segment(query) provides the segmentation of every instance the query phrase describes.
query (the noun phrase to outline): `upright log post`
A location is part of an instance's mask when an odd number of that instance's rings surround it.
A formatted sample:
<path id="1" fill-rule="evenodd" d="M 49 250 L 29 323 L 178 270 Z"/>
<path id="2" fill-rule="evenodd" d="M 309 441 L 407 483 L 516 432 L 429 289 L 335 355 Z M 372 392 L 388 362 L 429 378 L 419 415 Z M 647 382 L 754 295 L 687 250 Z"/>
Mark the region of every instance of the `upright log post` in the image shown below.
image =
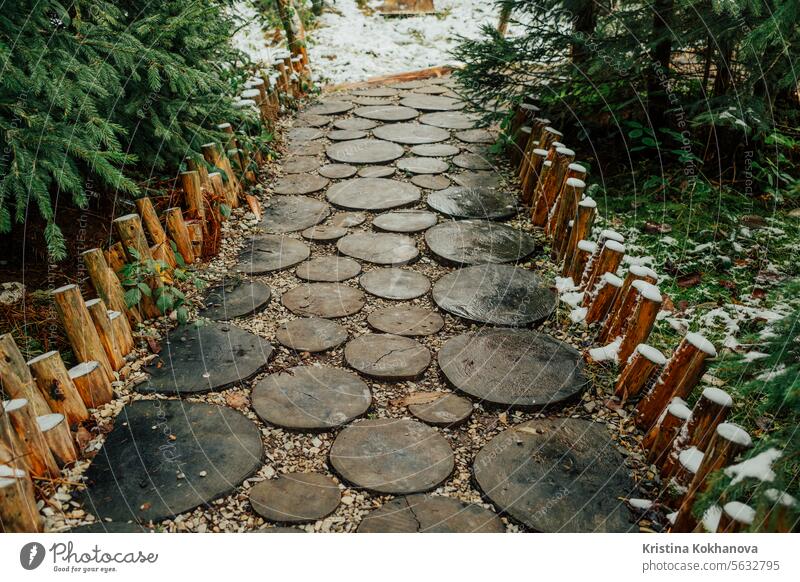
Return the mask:
<path id="1" fill-rule="evenodd" d="M 89 413 L 77 389 L 72 381 L 60 355 L 58 351 L 50 351 L 30 360 L 28 364 L 35 378 L 39 389 L 47 401 L 52 411 L 63 414 L 71 426 L 89 419 Z"/>
<path id="2" fill-rule="evenodd" d="M 86 307 L 88 310 L 110 364 L 115 371 L 119 370 L 125 365 L 125 361 L 121 345 L 118 341 L 105 304 L 99 297 L 85 302 Z"/>
<path id="3" fill-rule="evenodd" d="M 78 454 L 70 432 L 69 427 L 64 415 L 57 413 L 52 413 L 47 415 L 39 416 L 36 420 L 39 428 L 52 454 L 59 466 L 69 465 L 78 459 Z"/>
<path id="4" fill-rule="evenodd" d="M 595 291 L 594 289 L 600 277 L 606 273 L 615 273 L 622 261 L 625 251 L 625 246 L 621 243 L 614 240 L 606 240 L 603 245 L 596 259 L 591 262 L 591 266 L 586 270 L 581 283 L 581 288 L 587 292 L 584 305 L 588 305 L 588 298 L 592 297 Z M 620 289 L 624 282 L 620 280 Z"/>
<path id="5" fill-rule="evenodd" d="M 0 388 L 5 395 L 12 399 L 26 399 L 35 415 L 47 414 L 51 412 L 49 405 L 40 391 L 22 354 L 10 333 L 0 335 Z"/>
<path id="6" fill-rule="evenodd" d="M 145 262 L 154 260 L 153 255 L 145 235 L 140 218 L 137 214 L 129 214 L 116 218 L 113 223 L 129 262 Z M 150 297 L 142 295 L 139 304 L 144 315 L 149 318 L 157 317 L 161 314 Z M 154 289 L 163 285 L 159 277 L 151 277 L 148 281 L 149 286 Z M 138 259 L 134 254 L 138 254 Z"/>
<path id="7" fill-rule="evenodd" d="M 645 388 L 649 386 L 666 363 L 666 359 L 662 352 L 646 344 L 642 343 L 636 346 L 635 351 L 625 364 L 617 380 L 615 387 L 615 394 L 623 403 L 629 399 L 636 396 Z"/>
<path id="8" fill-rule="evenodd" d="M 30 453 L 25 443 L 21 441 L 19 436 L 12 423 L 10 417 L 5 410 L 4 401 L 0 401 L 0 464 L 4 464 L 30 472 L 34 469 L 35 463 L 35 459 L 31 458 Z M 16 400 L 27 402 L 24 398 Z"/>
<path id="9" fill-rule="evenodd" d="M 119 280 L 121 271 L 127 262 L 127 256 L 123 243 L 118 241 L 109 246 L 109 247 L 104 253 L 107 263 Z"/>
<path id="10" fill-rule="evenodd" d="M 97 362 L 84 362 L 72 368 L 68 372 L 71 379 L 80 395 L 82 400 L 87 407 L 92 408 L 97 408 L 111 401 L 114 395 L 112 385 L 103 374 Z"/>
<path id="11" fill-rule="evenodd" d="M 533 206 L 535 191 L 536 186 L 543 177 L 544 170 L 552 165 L 551 161 L 546 160 L 548 153 L 546 149 L 534 148 L 529 153 L 529 160 L 526 166 L 526 171 L 521 183 L 521 189 L 524 203 Z"/>
<path id="12" fill-rule="evenodd" d="M 166 209 L 165 213 L 167 229 L 172 239 L 175 243 L 178 251 L 183 258 L 186 264 L 189 265 L 194 264 L 195 256 L 188 230 L 184 221 L 181 209 L 177 207 Z"/>
<path id="13" fill-rule="evenodd" d="M 718 526 L 717 533 L 740 533 L 749 530 L 755 518 L 756 513 L 754 509 L 748 505 L 737 501 L 732 501 L 723 506 Z"/>
<path id="14" fill-rule="evenodd" d="M 238 207 L 238 195 L 241 189 L 238 180 L 235 176 L 228 158 L 220 152 L 218 145 L 215 143 L 210 143 L 200 146 L 204 157 L 208 163 L 225 172 L 228 179 L 225 184 L 226 198 L 226 203 L 232 208 Z"/>
<path id="15" fill-rule="evenodd" d="M 6 533 L 36 533 L 42 531 L 42 520 L 38 512 L 33 485 L 31 479 L 25 471 L 4 465 L 0 465 L 0 530 Z"/>
<path id="16" fill-rule="evenodd" d="M 209 190 L 209 179 L 208 181 L 209 174 L 208 169 L 203 161 L 199 161 L 193 157 L 188 156 L 183 160 L 188 170 L 186 171 L 195 171 L 199 174 L 201 189 Z"/>
<path id="17" fill-rule="evenodd" d="M 54 478 L 59 475 L 59 468 L 40 430 L 32 409 L 27 400 L 23 398 L 4 401 L 2 404 L 4 409 L 4 418 L 8 419 L 17 437 L 18 442 L 22 448 L 22 454 L 26 457 L 31 476 L 40 477 L 49 477 Z"/>
<path id="18" fill-rule="evenodd" d="M 596 251 L 596 243 L 586 240 L 579 240 L 576 245 L 576 250 L 574 254 L 568 270 L 565 276 L 572 278 L 573 281 L 579 281 L 590 259 Z"/>
<path id="19" fill-rule="evenodd" d="M 764 492 L 767 501 L 772 505 L 767 511 L 762 522 L 767 531 L 779 533 L 786 533 L 791 532 L 796 525 L 792 515 L 793 509 L 797 504 L 797 500 L 792 496 L 785 492 L 774 488 L 770 488 Z"/>
<path id="20" fill-rule="evenodd" d="M 611 316 L 605 322 L 598 336 L 598 341 L 603 342 L 609 341 L 609 339 L 617 337 L 624 323 L 624 318 L 630 315 L 630 306 L 626 305 L 632 283 L 637 280 L 642 280 L 652 284 L 656 284 L 658 280 L 658 276 L 653 270 L 641 265 L 632 265 L 629 269 L 624 280 L 622 288 L 616 297 L 610 309 Z"/>
<path id="21" fill-rule="evenodd" d="M 202 225 L 198 220 L 185 221 L 186 228 L 195 258 L 203 257 L 204 241 L 204 233 Z"/>
<path id="22" fill-rule="evenodd" d="M 549 145 L 545 148 L 540 148 L 539 145 L 544 130 L 550 126 L 550 120 L 545 118 L 533 118 L 527 125 L 530 129 L 530 133 L 523 148 L 523 156 L 517 168 L 518 176 L 521 182 L 524 182 L 526 175 L 531 169 L 538 170 L 537 168 L 529 168 L 528 165 L 531 161 L 530 156 L 531 152 L 535 149 L 544 149 L 545 153 L 549 149 Z"/>
<path id="23" fill-rule="evenodd" d="M 566 275 L 571 265 L 573 257 L 576 251 L 578 241 L 582 240 L 586 240 L 591 228 L 596 212 L 596 202 L 589 196 L 578 202 L 577 210 L 569 237 L 559 253 L 559 259 L 563 261 L 562 275 Z"/>
<path id="24" fill-rule="evenodd" d="M 131 330 L 126 317 L 120 311 L 109 310 L 108 313 L 115 339 L 119 348 L 121 353 L 125 356 L 132 352 L 135 346 Z"/>
<path id="25" fill-rule="evenodd" d="M 535 226 L 546 227 L 549 214 L 554 205 L 556 196 L 564 182 L 568 167 L 573 161 L 575 157 L 575 152 L 569 148 L 563 147 L 557 147 L 552 160 L 552 165 L 546 174 L 540 182 L 541 186 L 535 195 L 536 203 L 532 216 L 532 221 Z"/>
<path id="26" fill-rule="evenodd" d="M 205 221 L 205 204 L 203 188 L 199 172 L 191 170 L 180 174 L 182 186 L 185 194 L 185 201 L 188 216 Z"/>
<path id="27" fill-rule="evenodd" d="M 600 278 L 591 293 L 587 303 L 587 311 L 584 320 L 588 325 L 603 320 L 606 316 L 608 309 L 623 283 L 623 280 L 610 272 L 606 272 Z"/>
<path id="28" fill-rule="evenodd" d="M 568 238 L 568 225 L 576 216 L 578 206 L 586 186 L 585 181 L 579 177 L 569 175 L 578 172 L 568 169 L 567 176 L 558 194 L 548 222 L 548 228 L 552 238 L 556 257 L 558 257 L 558 250 L 564 243 L 564 239 Z M 570 164 L 569 168 L 576 167 L 584 168 L 578 164 Z"/>
<path id="29" fill-rule="evenodd" d="M 637 287 L 638 297 L 630 320 L 624 330 L 618 352 L 619 361 L 626 361 L 638 344 L 646 342 L 653 328 L 662 303 L 662 297 L 657 287 L 643 281 L 638 281 L 633 284 Z M 652 421 L 656 419 L 661 410 L 658 410 Z"/>
<path id="30" fill-rule="evenodd" d="M 672 445 L 682 426 L 692 413 L 684 400 L 680 398 L 674 398 L 661 415 L 658 423 L 647 432 L 642 442 L 642 446 L 647 450 L 647 460 L 659 467 L 671 450 Z"/>
<path id="31" fill-rule="evenodd" d="M 141 316 L 135 307 L 129 308 L 125 302 L 124 291 L 120 282 L 113 270 L 109 267 L 104 254 L 99 248 L 93 248 L 82 253 L 83 260 L 89 274 L 92 285 L 98 295 L 106 304 L 109 308 L 126 314 L 126 322 L 136 323 L 141 321 Z M 130 325 L 128 329 L 130 334 Z"/>

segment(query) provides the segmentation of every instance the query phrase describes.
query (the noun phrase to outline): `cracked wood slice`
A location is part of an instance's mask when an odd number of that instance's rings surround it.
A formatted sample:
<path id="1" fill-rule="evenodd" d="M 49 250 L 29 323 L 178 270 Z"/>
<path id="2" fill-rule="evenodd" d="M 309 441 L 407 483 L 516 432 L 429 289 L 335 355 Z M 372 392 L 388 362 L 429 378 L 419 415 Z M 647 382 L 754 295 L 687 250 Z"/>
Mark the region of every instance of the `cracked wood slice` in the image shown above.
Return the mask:
<path id="1" fill-rule="evenodd" d="M 376 87 L 370 88 L 361 89 L 354 91 L 354 94 L 361 96 L 368 97 L 391 97 L 400 94 L 400 91 L 398 89 L 389 87 Z"/>
<path id="2" fill-rule="evenodd" d="M 508 192 L 480 187 L 464 187 L 455 186 L 442 190 L 431 192 L 427 198 L 427 203 L 430 208 L 450 217 L 464 219 L 502 220 L 515 216 L 519 209 L 515 196 Z"/>
<path id="3" fill-rule="evenodd" d="M 458 131 L 454 135 L 457 139 L 466 143 L 475 144 L 491 144 L 495 142 L 496 138 L 494 134 L 488 130 L 484 129 L 468 129 L 470 130 Z"/>
<path id="4" fill-rule="evenodd" d="M 345 227 L 346 228 L 358 226 L 364 223 L 366 219 L 366 215 L 362 212 L 340 212 L 331 217 L 331 224 L 335 226 Z"/>
<path id="5" fill-rule="evenodd" d="M 278 179 L 273 186 L 273 190 L 275 194 L 286 195 L 303 195 L 312 193 L 323 189 L 329 184 L 329 180 L 325 177 L 314 174 L 304 173 L 295 173 Z"/>
<path id="6" fill-rule="evenodd" d="M 505 533 L 505 526 L 496 514 L 475 504 L 468 504 L 459 500 L 447 497 L 417 494 L 393 499 L 366 515 L 357 529 L 357 533 Z"/>
<path id="7" fill-rule="evenodd" d="M 399 266 L 408 264 L 416 260 L 419 255 L 419 251 L 414 240 L 406 235 L 387 233 L 356 232 L 348 235 L 337 242 L 337 248 L 339 252 L 350 257 L 371 263 L 381 265 Z"/>
<path id="8" fill-rule="evenodd" d="M 249 500 L 255 512 L 269 521 L 287 523 L 298 523 L 313 522 L 324 518 L 333 513 L 340 502 L 341 496 L 338 486 L 330 477 L 317 473 L 304 473 L 294 472 L 280 475 L 277 478 L 259 482 L 250 491 Z"/>
<path id="9" fill-rule="evenodd" d="M 294 142 L 288 144 L 286 155 L 289 156 L 316 156 L 324 153 L 326 146 L 323 141 L 316 141 L 314 142 Z"/>
<path id="10" fill-rule="evenodd" d="M 345 257 L 334 256 L 330 256 L 318 257 L 307 261 L 298 266 L 295 272 L 298 277 L 306 281 L 319 282 L 340 282 L 358 276 L 361 272 L 361 267 L 359 263 L 352 259 Z"/>
<path id="11" fill-rule="evenodd" d="M 439 398 L 430 402 L 424 403 L 409 404 L 408 409 L 410 413 L 420 420 L 432 426 L 450 427 L 450 428 L 458 426 L 462 424 L 471 416 L 473 409 L 472 403 L 468 399 L 452 394 L 446 394 L 442 393 Z"/>
<path id="12" fill-rule="evenodd" d="M 312 127 L 322 127 L 329 124 L 331 121 L 330 117 L 320 115 L 304 113 L 297 117 L 297 121 L 307 126 Z"/>
<path id="13" fill-rule="evenodd" d="M 446 263 L 461 265 L 519 262 L 532 254 L 536 248 L 536 240 L 528 234 L 504 224 L 481 220 L 446 221 L 427 230 L 425 234 L 425 241 L 431 252 L 438 258 Z"/>
<path id="14" fill-rule="evenodd" d="M 308 127 L 293 127 L 287 133 L 287 140 L 293 142 L 304 142 L 317 140 L 324 136 L 324 132 L 318 128 Z"/>
<path id="15" fill-rule="evenodd" d="M 438 219 L 436 214 L 428 211 L 420 210 L 398 210 L 391 212 L 384 213 L 375 217 L 372 222 L 373 227 L 378 230 L 388 232 L 407 233 L 420 232 L 428 229 L 437 223 Z"/>
<path id="16" fill-rule="evenodd" d="M 200 312 L 202 316 L 214 320 L 229 320 L 250 315 L 265 309 L 271 299 L 271 289 L 266 285 L 260 282 L 231 278 L 212 288 L 208 291 L 203 301 L 205 308 Z"/>
<path id="17" fill-rule="evenodd" d="M 370 326 L 379 331 L 391 334 L 405 336 L 423 336 L 435 334 L 443 328 L 444 320 L 438 313 L 421 307 L 400 305 L 378 309 L 370 314 L 367 319 Z"/>
<path id="18" fill-rule="evenodd" d="M 502 176 L 498 173 L 491 171 L 466 171 L 458 174 L 452 174 L 451 177 L 456 184 L 462 187 L 473 188 L 479 188 L 496 189 L 500 188 L 503 183 Z"/>
<path id="19" fill-rule="evenodd" d="M 331 211 L 330 206 L 324 202 L 304 196 L 287 195 L 279 198 L 274 198 L 263 208 L 261 221 L 258 225 L 271 234 L 281 234 L 303 230 L 324 221 L 329 215 Z"/>
<path id="20" fill-rule="evenodd" d="M 260 235 L 247 241 L 239 255 L 239 261 L 235 268 L 237 272 L 255 275 L 286 269 L 303 261 L 309 257 L 310 253 L 309 247 L 300 241 L 283 235 Z"/>
<path id="21" fill-rule="evenodd" d="M 354 164 L 377 164 L 392 161 L 402 156 L 404 152 L 403 147 L 398 144 L 378 139 L 367 138 L 335 143 L 329 146 L 326 151 L 327 156 L 335 162 Z"/>
<path id="22" fill-rule="evenodd" d="M 364 178 L 387 178 L 394 175 L 395 171 L 395 168 L 389 166 L 379 165 L 375 165 L 371 166 L 367 166 L 363 167 L 358 170 L 358 176 Z"/>
<path id="23" fill-rule="evenodd" d="M 431 355 L 428 349 L 418 342 L 407 337 L 390 334 L 365 334 L 350 341 L 345 347 L 345 359 L 348 365 L 367 376 L 382 380 L 396 380 L 417 378 L 427 369 L 431 360 Z"/>
<path id="24" fill-rule="evenodd" d="M 469 170 L 491 170 L 493 166 L 491 162 L 484 155 L 477 153 L 461 153 L 452 159 L 453 164 L 461 168 Z"/>
<path id="25" fill-rule="evenodd" d="M 348 339 L 348 332 L 343 326 L 323 318 L 310 317 L 291 321 L 279 327 L 276 333 L 276 338 L 283 346 L 298 352 L 321 352 L 339 346 Z"/>
<path id="26" fill-rule="evenodd" d="M 383 268 L 369 271 L 361 276 L 360 284 L 368 293 L 384 299 L 397 300 L 407 300 L 422 296 L 430 290 L 431 284 L 429 279 L 424 275 L 415 271 L 396 268 Z"/>
<path id="27" fill-rule="evenodd" d="M 327 137 L 332 141 L 347 141 L 361 139 L 367 137 L 367 132 L 362 130 L 333 130 L 328 132 Z"/>
<path id="28" fill-rule="evenodd" d="M 421 199 L 421 192 L 419 188 L 408 183 L 382 178 L 356 178 L 340 182 L 329 187 L 326 193 L 326 197 L 334 206 L 357 210 L 385 210 L 414 204 Z"/>
<path id="29" fill-rule="evenodd" d="M 295 314 L 308 317 L 313 316 L 325 318 L 334 318 L 343 317 L 355 314 L 363 308 L 366 300 L 363 292 L 353 287 L 336 283 L 312 283 L 298 286 L 284 293 L 281 298 L 282 305 Z"/>
<path id="30" fill-rule="evenodd" d="M 428 144 L 447 140 L 450 136 L 450 132 L 444 129 L 417 123 L 394 123 L 376 127 L 373 131 L 373 135 L 377 138 L 396 143 L 407 145 Z"/>

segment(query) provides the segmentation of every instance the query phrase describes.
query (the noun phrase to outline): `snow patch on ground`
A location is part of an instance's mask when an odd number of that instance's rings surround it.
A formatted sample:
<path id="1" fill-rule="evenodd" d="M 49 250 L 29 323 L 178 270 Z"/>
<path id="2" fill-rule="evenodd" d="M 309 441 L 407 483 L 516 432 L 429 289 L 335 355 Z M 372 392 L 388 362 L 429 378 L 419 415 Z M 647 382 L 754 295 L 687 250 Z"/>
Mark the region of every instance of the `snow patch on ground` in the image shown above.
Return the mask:
<path id="1" fill-rule="evenodd" d="M 775 474 L 772 468 L 772 463 L 782 456 L 781 452 L 774 448 L 770 448 L 760 454 L 725 469 L 725 474 L 733 478 L 730 485 L 734 485 L 749 477 L 764 482 L 770 482 L 774 480 Z"/>

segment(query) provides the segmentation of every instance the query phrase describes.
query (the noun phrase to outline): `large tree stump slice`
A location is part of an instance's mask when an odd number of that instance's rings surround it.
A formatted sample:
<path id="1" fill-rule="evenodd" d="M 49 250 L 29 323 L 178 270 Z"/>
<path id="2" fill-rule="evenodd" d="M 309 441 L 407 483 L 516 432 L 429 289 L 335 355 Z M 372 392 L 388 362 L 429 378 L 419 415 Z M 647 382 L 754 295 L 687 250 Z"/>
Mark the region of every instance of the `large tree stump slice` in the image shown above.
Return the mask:
<path id="1" fill-rule="evenodd" d="M 298 286 L 284 293 L 281 298 L 282 304 L 291 312 L 304 317 L 338 318 L 355 314 L 363 308 L 366 302 L 365 296 L 359 289 L 338 283 L 311 283 Z"/>
<path id="2" fill-rule="evenodd" d="M 309 260 L 299 265 L 295 271 L 297 277 L 306 281 L 315 282 L 340 282 L 358 276 L 361 272 L 361 267 L 359 263 L 352 259 L 333 255 L 320 257 Z"/>
<path id="3" fill-rule="evenodd" d="M 386 232 L 405 233 L 411 233 L 420 232 L 428 229 L 437 223 L 438 219 L 436 214 L 428 211 L 420 210 L 399 210 L 381 214 L 375 217 L 372 222 L 373 227 L 378 230 Z"/>
<path id="4" fill-rule="evenodd" d="M 371 105 L 357 108 L 353 111 L 355 115 L 364 118 L 381 122 L 393 122 L 408 121 L 420 115 L 417 110 L 413 108 L 394 105 Z"/>
<path id="5" fill-rule="evenodd" d="M 322 352 L 337 347 L 349 339 L 347 329 L 340 325 L 327 319 L 312 317 L 290 321 L 277 329 L 276 338 L 283 346 L 298 352 Z"/>
<path id="6" fill-rule="evenodd" d="M 399 170 L 413 174 L 422 175 L 432 175 L 444 173 L 448 170 L 449 164 L 436 158 L 428 157 L 405 157 L 397 161 L 396 166 Z"/>
<path id="7" fill-rule="evenodd" d="M 425 124 L 445 129 L 464 130 L 473 128 L 479 121 L 478 117 L 467 113 L 447 111 L 445 112 L 427 113 L 419 117 L 419 122 Z"/>
<path id="8" fill-rule="evenodd" d="M 320 160 L 315 156 L 294 156 L 284 161 L 282 165 L 283 173 L 292 175 L 315 171 L 320 167 Z"/>
<path id="9" fill-rule="evenodd" d="M 431 190 L 442 190 L 451 186 L 451 181 L 446 177 L 441 175 L 421 174 L 420 175 L 416 175 L 411 178 L 411 183 L 421 188 Z"/>
<path id="10" fill-rule="evenodd" d="M 329 184 L 329 180 L 325 177 L 313 174 L 303 173 L 295 173 L 277 180 L 273 186 L 273 190 L 275 194 L 284 195 L 304 195 L 313 193 L 322 190 Z"/>
<path id="11" fill-rule="evenodd" d="M 330 100 L 328 101 L 323 101 L 311 107 L 305 111 L 305 115 L 320 115 L 325 116 L 336 115 L 347 112 L 353 108 L 353 104 L 349 102 L 341 100 Z"/>
<path id="12" fill-rule="evenodd" d="M 264 310 L 269 303 L 271 296 L 271 289 L 265 284 L 258 282 L 232 278 L 210 289 L 204 299 L 205 308 L 200 312 L 202 316 L 215 321 L 224 321 L 247 316 Z"/>
<path id="13" fill-rule="evenodd" d="M 438 313 L 419 307 L 403 305 L 379 309 L 370 314 L 367 319 L 368 323 L 376 330 L 386 333 L 404 336 L 425 336 L 434 334 L 441 330 L 444 325 L 444 320 Z"/>
<path id="14" fill-rule="evenodd" d="M 410 153 L 417 156 L 428 157 L 452 157 L 460 152 L 460 148 L 449 144 L 433 143 L 431 144 L 424 144 L 416 145 L 411 148 Z"/>
<path id="15" fill-rule="evenodd" d="M 510 193 L 494 189 L 479 187 L 451 187 L 446 189 L 430 193 L 427 199 L 428 206 L 444 215 L 459 219 L 468 219 L 501 220 L 513 217 L 518 211 L 518 206 L 515 197 Z"/>
<path id="16" fill-rule="evenodd" d="M 432 253 L 438 258 L 449 264 L 464 265 L 519 262 L 532 254 L 536 248 L 536 241 L 531 235 L 506 225 L 487 221 L 465 220 L 444 222 L 426 231 L 425 240 Z"/>
<path id="17" fill-rule="evenodd" d="M 385 299 L 404 301 L 419 297 L 427 293 L 431 287 L 430 280 L 422 274 L 415 271 L 395 268 L 384 268 L 370 271 L 361 276 L 359 281 L 361 286 L 372 295 Z"/>
<path id="18" fill-rule="evenodd" d="M 377 211 L 406 206 L 417 203 L 421 197 L 420 189 L 408 183 L 377 177 L 379 178 L 358 178 L 342 181 L 328 188 L 326 195 L 327 199 L 335 206 L 348 209 Z"/>
<path id="19" fill-rule="evenodd" d="M 450 427 L 450 428 L 458 426 L 466 422 L 473 412 L 473 407 L 472 402 L 465 398 L 452 394 L 440 393 L 439 397 L 430 402 L 424 403 L 410 404 L 408 407 L 409 412 L 418 419 L 432 426 Z"/>
<path id="20" fill-rule="evenodd" d="M 339 164 L 335 163 L 333 164 L 327 164 L 318 169 L 318 173 L 323 176 L 330 179 L 344 179 L 349 178 L 355 175 L 357 171 L 355 167 L 348 164 Z"/>
<path id="21" fill-rule="evenodd" d="M 419 377 L 430 366 L 431 354 L 426 347 L 414 340 L 407 337 L 388 334 L 365 334 L 352 340 L 346 345 L 344 354 L 346 362 L 353 368 L 367 376 L 382 380 L 392 380 L 413 379 Z"/>
<path id="22" fill-rule="evenodd" d="M 376 138 L 404 145 L 410 145 L 427 144 L 445 141 L 450 138 L 450 132 L 444 129 L 417 123 L 396 123 L 379 126 L 373 130 L 373 134 Z"/>
<path id="23" fill-rule="evenodd" d="M 239 262 L 234 269 L 238 272 L 253 275 L 258 275 L 289 268 L 303 261 L 309 257 L 311 251 L 307 245 L 290 237 L 278 235 L 260 235 L 247 241 L 239 255 Z"/>
<path id="24" fill-rule="evenodd" d="M 416 94 L 407 96 L 400 101 L 401 106 L 414 109 L 425 112 L 455 111 L 463 109 L 467 104 L 460 100 L 445 96 Z"/>
<path id="25" fill-rule="evenodd" d="M 324 202 L 304 196 L 283 196 L 279 198 L 273 198 L 263 209 L 262 213 L 263 217 L 259 226 L 269 233 L 274 234 L 281 234 L 300 231 L 324 221 L 329 215 L 331 211 L 330 206 Z"/>
<path id="26" fill-rule="evenodd" d="M 478 505 L 470 504 L 448 497 L 416 494 L 393 499 L 365 516 L 358 528 L 357 533 L 505 533 L 505 526 L 496 514 Z"/>
<path id="27" fill-rule="evenodd" d="M 269 521 L 287 523 L 300 523 L 313 522 L 324 518 L 333 513 L 340 502 L 341 496 L 338 486 L 330 477 L 317 473 L 287 473 L 276 478 L 258 483 L 251 489 L 249 497 L 251 505 L 256 512 Z"/>
<path id="28" fill-rule="evenodd" d="M 337 248 L 342 254 L 374 264 L 398 266 L 409 264 L 418 258 L 419 252 L 414 239 L 402 234 L 382 233 L 357 232 L 348 235 L 337 242 Z"/>

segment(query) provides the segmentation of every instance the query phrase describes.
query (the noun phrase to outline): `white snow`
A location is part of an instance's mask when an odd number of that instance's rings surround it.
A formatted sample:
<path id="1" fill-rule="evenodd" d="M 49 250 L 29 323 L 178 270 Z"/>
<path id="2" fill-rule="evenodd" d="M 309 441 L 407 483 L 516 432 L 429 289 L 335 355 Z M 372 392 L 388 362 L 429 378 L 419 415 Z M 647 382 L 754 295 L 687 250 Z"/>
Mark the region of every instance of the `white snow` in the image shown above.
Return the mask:
<path id="1" fill-rule="evenodd" d="M 605 229 L 601 231 L 600 236 L 601 239 L 613 240 L 619 243 L 623 243 L 626 239 L 621 234 L 614 230 L 610 229 Z"/>
<path id="2" fill-rule="evenodd" d="M 702 522 L 704 529 L 708 532 L 713 533 L 717 531 L 722 512 L 722 508 L 718 505 L 713 505 L 705 511 L 702 518 Z"/>
<path id="3" fill-rule="evenodd" d="M 724 505 L 723 509 L 725 513 L 733 519 L 747 525 L 751 524 L 755 517 L 756 512 L 753 508 L 743 503 L 737 501 L 733 501 Z"/>
<path id="4" fill-rule="evenodd" d="M 555 285 L 556 291 L 560 294 L 570 291 L 572 291 L 576 289 L 575 283 L 571 277 L 565 277 L 567 278 L 557 276 L 555 279 Z"/>
<path id="5" fill-rule="evenodd" d="M 695 447 L 693 446 L 679 452 L 679 461 L 683 467 L 692 473 L 697 473 L 704 457 L 704 453 Z"/>
<path id="6" fill-rule="evenodd" d="M 727 392 L 715 387 L 707 387 L 702 391 L 702 396 L 720 406 L 727 407 L 731 407 L 733 404 L 733 400 Z"/>
<path id="7" fill-rule="evenodd" d="M 623 283 L 623 279 L 612 273 L 608 272 L 603 274 L 602 279 L 608 284 L 618 288 L 622 287 Z"/>
<path id="8" fill-rule="evenodd" d="M 763 482 L 769 482 L 773 481 L 776 475 L 772 469 L 772 465 L 776 460 L 782 456 L 782 452 L 774 448 L 770 448 L 755 456 L 745 460 L 735 465 L 727 467 L 724 472 L 728 477 L 732 477 L 731 485 L 735 485 L 747 478 L 751 478 L 759 480 Z"/>
<path id="9" fill-rule="evenodd" d="M 653 506 L 653 502 L 651 500 L 634 498 L 628 500 L 628 503 L 632 508 L 640 510 L 648 510 Z"/>
<path id="10" fill-rule="evenodd" d="M 662 366 L 666 364 L 666 358 L 662 352 L 655 348 L 643 343 L 636 346 L 636 351 L 649 361 L 657 365 Z"/>
<path id="11" fill-rule="evenodd" d="M 578 178 L 571 177 L 566 180 L 566 186 L 574 188 L 585 188 L 586 185 L 584 181 Z"/>
<path id="12" fill-rule="evenodd" d="M 621 344 L 622 338 L 616 338 L 612 343 L 600 347 L 589 349 L 589 355 L 592 360 L 596 362 L 611 361 L 616 362 L 617 360 L 618 352 Z"/>
<path id="13" fill-rule="evenodd" d="M 40 429 L 44 432 L 51 430 L 55 426 L 64 420 L 64 416 L 59 413 L 52 413 L 36 417 L 37 423 Z"/>
<path id="14" fill-rule="evenodd" d="M 643 280 L 636 280 L 631 284 L 646 300 L 658 303 L 662 302 L 662 297 L 658 287 Z"/>
<path id="15" fill-rule="evenodd" d="M 619 242 L 615 240 L 606 240 L 604 247 L 614 252 L 623 253 L 625 252 L 625 246 Z"/>
<path id="16" fill-rule="evenodd" d="M 757 351 L 750 351 L 743 355 L 743 360 L 747 362 L 751 362 L 769 357 L 769 354 Z"/>
<path id="17" fill-rule="evenodd" d="M 560 300 L 571 307 L 575 308 L 583 301 L 584 297 L 584 293 L 579 291 L 569 292 L 561 294 Z"/>
<path id="18" fill-rule="evenodd" d="M 558 147 L 555 152 L 559 154 L 559 155 L 568 156 L 575 156 L 575 152 L 573 150 L 566 147 Z"/>
<path id="19" fill-rule="evenodd" d="M 630 273 L 638 277 L 648 277 L 658 281 L 658 274 L 652 269 L 644 265 L 636 264 L 632 264 L 629 268 Z"/>
<path id="20" fill-rule="evenodd" d="M 573 323 L 579 323 L 584 321 L 588 310 L 586 307 L 579 307 L 572 310 L 569 315 L 570 319 Z"/>
<path id="21" fill-rule="evenodd" d="M 682 420 L 687 420 L 691 414 L 691 411 L 688 406 L 685 400 L 675 396 L 667 408 L 667 411 L 673 416 Z"/>
<path id="22" fill-rule="evenodd" d="M 676 520 L 678 513 L 679 512 L 675 511 L 666 515 L 666 519 L 672 524 L 674 524 Z"/>
<path id="23" fill-rule="evenodd" d="M 748 447 L 752 444 L 752 440 L 749 434 L 744 429 L 733 423 L 721 423 L 716 430 L 717 434 L 725 439 L 744 447 Z"/>
<path id="24" fill-rule="evenodd" d="M 688 332 L 685 336 L 686 341 L 687 341 L 695 347 L 713 357 L 716 357 L 717 353 L 713 344 L 699 333 L 693 332 Z"/>
<path id="25" fill-rule="evenodd" d="M 788 507 L 794 506 L 797 502 L 795 498 L 787 493 L 774 488 L 772 488 L 765 491 L 765 495 L 770 502 Z"/>
<path id="26" fill-rule="evenodd" d="M 240 19 L 242 28 L 238 29 L 232 40 L 233 46 L 247 54 L 254 63 L 261 64 L 271 64 L 276 56 L 276 47 L 267 47 L 268 39 L 264 29 L 267 25 L 253 6 L 249 2 L 239 1 L 234 4 L 231 10 L 234 16 Z M 269 41 L 272 37 L 272 31 L 268 31 Z"/>
<path id="27" fill-rule="evenodd" d="M 595 200 L 589 196 L 587 196 L 579 202 L 579 206 L 591 208 L 596 208 L 597 204 Z"/>
<path id="28" fill-rule="evenodd" d="M 580 240 L 582 241 L 578 241 L 577 246 L 578 249 L 585 252 L 592 253 L 596 252 L 597 246 L 595 242 L 584 240 Z"/>
<path id="29" fill-rule="evenodd" d="M 572 162 L 574 163 L 569 163 L 568 170 L 569 170 L 585 174 L 587 171 L 586 167 L 581 164 Z"/>

